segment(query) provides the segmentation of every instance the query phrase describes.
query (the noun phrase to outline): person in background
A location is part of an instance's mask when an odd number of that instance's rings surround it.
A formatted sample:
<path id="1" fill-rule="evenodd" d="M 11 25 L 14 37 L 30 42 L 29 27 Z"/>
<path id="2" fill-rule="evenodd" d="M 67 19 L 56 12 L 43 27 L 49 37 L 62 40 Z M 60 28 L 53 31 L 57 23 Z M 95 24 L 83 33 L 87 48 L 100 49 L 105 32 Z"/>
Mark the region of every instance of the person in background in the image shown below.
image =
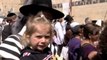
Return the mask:
<path id="1" fill-rule="evenodd" d="M 76 26 L 77 25 L 78 25 L 80 24 L 73 19 L 73 16 L 68 15 L 64 18 L 66 21 L 68 26 L 69 24 L 71 27 L 72 28 Z"/>
<path id="2" fill-rule="evenodd" d="M 69 26 L 71 25 L 67 25 L 65 31 L 66 29 L 66 32 L 64 36 L 64 40 L 62 50 L 60 56 L 63 57 L 64 60 L 68 60 L 68 44 L 69 40 L 73 38 L 73 32 L 71 27 Z"/>
<path id="3" fill-rule="evenodd" d="M 7 21 L 9 24 L 4 26 L 4 28 L 2 32 L 2 41 L 4 41 L 8 36 L 12 34 L 12 28 L 13 24 L 16 20 L 17 16 L 15 13 L 9 13 L 7 16 Z"/>
<path id="4" fill-rule="evenodd" d="M 97 27 L 95 26 L 91 23 L 88 24 L 84 25 L 83 31 L 83 35 L 84 37 L 81 44 L 81 52 L 82 60 L 92 60 L 94 56 L 96 56 L 98 52 L 97 48 L 95 47 L 94 42 L 98 40 L 99 36 L 99 30 L 95 28 Z"/>
<path id="5" fill-rule="evenodd" d="M 100 36 L 99 37 L 99 41 L 98 45 L 99 49 L 99 53 L 101 58 L 100 60 L 107 60 L 107 24 L 105 24 L 105 26 L 101 32 Z M 98 58 L 98 55 L 97 56 Z M 98 59 L 97 58 L 97 60 L 98 60 Z"/>
<path id="6" fill-rule="evenodd" d="M 57 52 L 59 56 L 61 52 L 63 45 L 62 47 L 64 40 L 65 28 L 63 25 L 65 24 L 66 26 L 66 24 L 62 22 L 65 21 L 61 18 L 60 20 L 59 18 L 54 27 L 54 28 L 56 32 L 56 38 L 55 42 L 57 46 L 58 50 Z"/>
<path id="7" fill-rule="evenodd" d="M 86 17 L 84 23 L 85 25 L 91 23 L 91 19 L 88 17 Z"/>
<path id="8" fill-rule="evenodd" d="M 81 25 L 76 25 L 76 26 L 72 28 L 73 33 L 73 37 L 69 40 L 68 45 L 69 50 L 68 51 L 68 60 L 79 60 L 80 58 L 80 51 L 81 53 L 80 49 L 81 45 L 81 41 L 82 29 Z"/>
<path id="9" fill-rule="evenodd" d="M 43 13 L 44 14 L 40 16 L 44 16 L 43 15 L 50 21 L 53 21 L 51 20 L 61 18 L 65 15 L 63 13 L 59 11 L 52 8 L 52 1 L 50 0 L 44 0 L 46 1 L 40 0 L 28 0 L 31 1 L 28 5 L 28 3 L 21 7 L 20 10 L 21 13 L 19 21 L 18 19 L 16 24 L 17 24 L 15 31 L 16 29 L 17 33 L 13 35 L 11 35 L 7 38 L 5 39 L 6 41 L 1 44 L 0 47 L 0 54 L 2 58 L 6 60 L 6 59 L 21 60 L 19 59 L 21 52 L 20 54 L 21 50 L 25 47 L 23 46 L 22 45 L 20 41 L 22 40 L 20 38 L 22 37 L 24 32 L 25 32 L 26 28 L 25 30 L 26 27 L 24 26 L 28 20 L 26 19 L 30 16 L 33 15 L 37 15 L 38 17 L 38 15 L 42 10 Z"/>
<path id="10" fill-rule="evenodd" d="M 101 30 L 99 37 L 97 48 L 98 50 L 97 54 L 94 55 L 91 60 L 107 60 L 107 47 L 106 49 L 107 46 L 107 42 L 106 44 L 107 40 L 106 42 L 107 38 L 106 39 L 107 35 L 107 31 L 106 33 L 107 28 L 107 24 L 105 23 Z"/>
<path id="11" fill-rule="evenodd" d="M 70 24 L 72 23 L 73 19 L 70 15 L 68 15 L 63 19 L 66 20 L 67 24 L 71 25 Z"/>
<path id="12" fill-rule="evenodd" d="M 27 22 L 26 25 L 26 30 L 23 36 L 22 37 L 22 41 L 21 39 L 22 43 L 23 46 L 23 43 L 26 47 L 22 50 L 21 54 L 22 52 L 20 59 L 21 60 L 37 60 L 35 59 L 40 60 L 48 60 L 52 58 L 51 49 L 49 49 L 48 45 L 49 45 L 52 39 L 53 31 L 52 33 L 53 29 L 51 23 L 50 24 L 49 20 L 47 20 L 44 16 L 42 17 L 36 17 L 36 15 L 33 15 L 29 17 Z"/>

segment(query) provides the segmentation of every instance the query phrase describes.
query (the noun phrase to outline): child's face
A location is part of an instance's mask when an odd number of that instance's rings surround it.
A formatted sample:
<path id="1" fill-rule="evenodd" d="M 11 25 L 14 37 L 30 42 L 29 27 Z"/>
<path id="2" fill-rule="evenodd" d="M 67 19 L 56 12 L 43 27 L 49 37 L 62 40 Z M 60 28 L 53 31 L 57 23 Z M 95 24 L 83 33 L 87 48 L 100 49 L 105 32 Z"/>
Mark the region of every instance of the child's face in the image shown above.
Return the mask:
<path id="1" fill-rule="evenodd" d="M 38 24 L 36 25 L 37 31 L 35 32 L 31 35 L 29 41 L 30 39 L 30 43 L 33 49 L 35 50 L 36 49 L 42 51 L 47 47 L 50 42 L 51 38 L 51 35 L 50 26 L 45 24 L 46 25 L 42 24 Z M 34 28 L 35 28 L 35 27 L 34 26 Z"/>

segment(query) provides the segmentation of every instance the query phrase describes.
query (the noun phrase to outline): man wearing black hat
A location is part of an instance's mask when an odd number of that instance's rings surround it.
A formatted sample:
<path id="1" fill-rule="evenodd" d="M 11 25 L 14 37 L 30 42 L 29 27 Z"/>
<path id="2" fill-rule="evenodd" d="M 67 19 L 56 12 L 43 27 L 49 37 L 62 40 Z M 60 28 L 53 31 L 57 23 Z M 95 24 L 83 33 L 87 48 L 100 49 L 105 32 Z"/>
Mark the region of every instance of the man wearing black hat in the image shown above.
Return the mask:
<path id="1" fill-rule="evenodd" d="M 12 34 L 12 29 L 13 25 L 15 22 L 17 18 L 17 15 L 14 13 L 11 13 L 7 14 L 7 16 L 6 20 L 9 24 L 4 26 L 4 28 L 2 32 L 2 40 L 4 43 L 5 38 L 6 38 L 10 35 Z"/>
<path id="2" fill-rule="evenodd" d="M 44 0 L 46 1 L 42 0 L 33 0 L 29 2 L 31 3 L 27 4 L 29 5 L 25 5 L 20 8 L 20 12 L 21 12 L 23 16 L 24 14 L 25 20 L 24 18 L 19 21 L 18 22 L 18 26 L 20 25 L 24 25 L 22 27 L 26 24 L 27 19 L 25 18 L 28 18 L 33 15 L 39 16 L 37 15 L 41 12 L 44 14 L 40 16 L 45 16 L 48 20 L 52 21 L 52 19 L 58 19 L 63 17 L 65 15 L 63 13 L 59 11 L 52 8 L 52 4 L 51 0 Z M 4 60 L 8 59 L 17 60 L 19 60 L 20 52 L 22 48 L 23 50 L 23 47 L 20 42 L 20 37 L 18 36 L 22 36 L 24 32 L 25 28 L 26 27 L 23 28 L 19 27 L 17 27 L 19 28 L 15 30 L 17 31 L 19 29 L 21 28 L 22 30 L 21 31 L 22 32 L 17 34 L 19 35 L 15 34 L 17 35 L 10 35 L 8 38 L 7 37 L 5 41 L 7 42 L 2 43 L 0 46 L 0 55 L 4 58 L 6 59 Z M 20 30 L 18 31 L 19 32 Z"/>
<path id="3" fill-rule="evenodd" d="M 52 1 L 50 0 L 44 0 L 46 1 L 40 0 L 32 0 L 31 4 L 32 3 L 33 4 L 23 6 L 20 8 L 20 12 L 25 16 L 35 15 L 40 11 L 44 12 L 44 14 L 46 18 L 54 19 L 58 19 L 63 17 L 65 15 L 63 13 L 59 11 L 52 8 Z M 49 14 L 49 16 L 45 15 L 48 14 Z M 51 17 L 52 18 L 50 18 L 50 17 Z"/>

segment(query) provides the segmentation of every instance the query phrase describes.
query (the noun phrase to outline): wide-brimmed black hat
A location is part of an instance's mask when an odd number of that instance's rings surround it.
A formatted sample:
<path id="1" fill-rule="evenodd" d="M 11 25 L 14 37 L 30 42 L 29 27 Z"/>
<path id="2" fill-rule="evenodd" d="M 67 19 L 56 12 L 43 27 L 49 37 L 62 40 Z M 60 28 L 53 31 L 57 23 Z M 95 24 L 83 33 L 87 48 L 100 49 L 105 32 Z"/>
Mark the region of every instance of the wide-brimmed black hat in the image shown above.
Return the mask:
<path id="1" fill-rule="evenodd" d="M 29 5 L 25 5 L 20 8 L 20 12 L 25 16 L 28 16 L 34 14 L 32 15 L 37 14 L 37 12 L 41 11 L 45 11 L 51 13 L 52 15 L 52 19 L 58 19 L 63 17 L 65 15 L 63 13 L 53 8 L 52 9 L 52 4 L 51 0 L 33 0 L 31 4 Z"/>

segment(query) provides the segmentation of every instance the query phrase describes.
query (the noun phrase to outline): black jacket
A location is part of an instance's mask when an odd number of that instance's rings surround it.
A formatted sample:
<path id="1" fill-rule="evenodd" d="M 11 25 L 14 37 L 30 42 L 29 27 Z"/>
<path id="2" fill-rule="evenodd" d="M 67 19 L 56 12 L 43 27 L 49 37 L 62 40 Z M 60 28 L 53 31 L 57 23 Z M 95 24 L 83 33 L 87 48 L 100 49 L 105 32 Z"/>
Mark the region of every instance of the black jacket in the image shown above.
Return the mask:
<path id="1" fill-rule="evenodd" d="M 51 56 L 52 56 L 51 53 L 50 49 L 48 48 L 47 48 L 42 52 L 41 52 L 37 50 L 35 50 L 35 51 L 31 49 L 28 47 L 26 47 L 23 51 L 22 49 L 22 53 L 20 59 L 21 60 L 50 60 Z"/>

